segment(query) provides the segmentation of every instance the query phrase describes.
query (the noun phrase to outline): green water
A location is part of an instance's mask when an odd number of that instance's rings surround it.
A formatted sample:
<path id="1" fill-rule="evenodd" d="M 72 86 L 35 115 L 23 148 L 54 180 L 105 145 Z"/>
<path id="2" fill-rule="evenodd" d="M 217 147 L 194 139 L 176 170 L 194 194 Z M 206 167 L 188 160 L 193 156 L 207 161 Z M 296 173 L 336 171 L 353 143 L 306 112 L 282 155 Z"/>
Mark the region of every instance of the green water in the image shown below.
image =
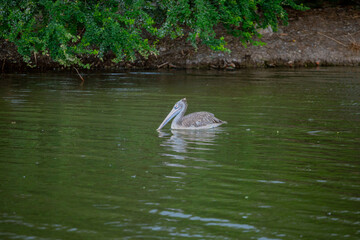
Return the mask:
<path id="1" fill-rule="evenodd" d="M 356 68 L 328 68 L 305 70 L 248 70 L 233 72 L 201 72 L 193 71 L 104 73 L 85 74 L 86 83 L 82 86 L 76 74 L 20 74 L 2 75 L 0 83 L 0 239 L 254 239 L 258 240 L 291 239 L 360 239 L 360 70 Z M 188 99 L 188 112 L 208 111 L 229 123 L 216 129 L 201 131 L 171 131 L 169 123 L 160 133 L 155 130 L 178 100 L 184 97 Z"/>

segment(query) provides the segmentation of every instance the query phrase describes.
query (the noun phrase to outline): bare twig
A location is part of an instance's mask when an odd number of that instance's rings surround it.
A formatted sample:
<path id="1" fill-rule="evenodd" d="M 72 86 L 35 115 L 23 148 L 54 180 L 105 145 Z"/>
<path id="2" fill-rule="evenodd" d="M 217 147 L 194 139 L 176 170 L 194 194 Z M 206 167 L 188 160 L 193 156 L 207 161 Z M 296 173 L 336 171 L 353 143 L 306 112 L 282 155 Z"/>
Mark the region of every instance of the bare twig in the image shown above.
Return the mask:
<path id="1" fill-rule="evenodd" d="M 170 65 L 168 64 L 170 63 L 166 62 L 162 64 L 157 66 L 157 68 L 161 68 L 167 65 Z"/>
<path id="2" fill-rule="evenodd" d="M 37 59 L 36 52 L 34 52 L 35 65 L 37 65 Z"/>
<path id="3" fill-rule="evenodd" d="M 167 65 L 171 68 L 177 68 L 177 66 L 170 63 Z"/>
<path id="4" fill-rule="evenodd" d="M 78 74 L 81 80 L 82 80 L 82 84 L 83 84 L 85 80 L 84 79 L 81 75 L 76 67 L 74 67 L 74 68 Z"/>
<path id="5" fill-rule="evenodd" d="M 3 59 L 2 70 L 2 74 L 4 71 L 4 70 L 6 59 Z"/>
<path id="6" fill-rule="evenodd" d="M 320 32 L 318 32 L 319 34 L 324 36 L 332 40 L 345 47 L 347 47 L 345 44 L 335 39 L 324 34 Z"/>
<path id="7" fill-rule="evenodd" d="M 356 32 L 352 34 L 348 33 L 348 35 L 346 36 L 350 43 L 350 49 L 356 52 L 360 51 L 360 43 L 356 41 L 356 39 L 352 36 L 357 33 L 359 32 Z"/>
<path id="8" fill-rule="evenodd" d="M 355 42 L 351 42 L 350 47 L 350 49 L 356 52 L 360 51 L 360 43 L 358 43 L 354 41 Z"/>

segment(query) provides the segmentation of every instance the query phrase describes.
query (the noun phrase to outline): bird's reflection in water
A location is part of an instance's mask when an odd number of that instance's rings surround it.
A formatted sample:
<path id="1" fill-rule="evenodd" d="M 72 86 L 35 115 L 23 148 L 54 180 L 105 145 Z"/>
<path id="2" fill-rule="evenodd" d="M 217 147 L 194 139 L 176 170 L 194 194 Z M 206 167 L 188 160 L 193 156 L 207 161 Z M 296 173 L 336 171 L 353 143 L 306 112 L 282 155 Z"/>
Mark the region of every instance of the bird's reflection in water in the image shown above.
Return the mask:
<path id="1" fill-rule="evenodd" d="M 199 130 L 171 130 L 171 133 L 167 133 L 159 130 L 159 137 L 165 139 L 161 144 L 161 146 L 166 148 L 166 150 L 170 150 L 177 153 L 201 152 L 213 150 L 212 146 L 216 145 L 216 139 L 219 134 L 224 131 L 220 128 L 215 129 Z M 179 157 L 177 154 L 177 160 Z"/>

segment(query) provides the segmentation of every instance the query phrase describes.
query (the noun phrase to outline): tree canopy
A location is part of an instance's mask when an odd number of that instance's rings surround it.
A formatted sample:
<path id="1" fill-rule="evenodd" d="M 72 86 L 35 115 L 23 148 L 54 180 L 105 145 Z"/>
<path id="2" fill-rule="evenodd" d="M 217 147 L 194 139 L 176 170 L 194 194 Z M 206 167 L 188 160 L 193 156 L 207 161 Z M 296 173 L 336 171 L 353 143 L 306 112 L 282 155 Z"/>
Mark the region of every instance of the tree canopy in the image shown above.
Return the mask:
<path id="1" fill-rule="evenodd" d="M 85 67 L 91 67 L 82 63 L 81 56 L 92 56 L 102 59 L 107 52 L 112 51 L 116 56 L 112 61 L 119 62 L 124 60 L 133 61 L 139 56 L 146 57 L 157 52 L 156 45 L 159 39 L 166 37 L 175 38 L 183 37 L 192 43 L 195 48 L 200 44 L 205 44 L 214 50 L 227 51 L 226 42 L 223 36 L 216 34 L 215 28 L 220 25 L 224 27 L 228 33 L 239 38 L 243 44 L 260 44 L 253 38 L 260 35 L 256 29 L 270 26 L 276 30 L 279 23 L 287 23 L 287 15 L 285 7 L 289 7 L 300 10 L 306 9 L 302 5 L 296 4 L 294 0 L 141 0 L 104 0 L 100 1 L 88 0 L 81 1 L 75 0 L 0 0 L 0 37 L 14 43 L 25 61 L 29 61 L 32 54 L 47 54 L 55 61 L 64 66 L 77 65 Z"/>

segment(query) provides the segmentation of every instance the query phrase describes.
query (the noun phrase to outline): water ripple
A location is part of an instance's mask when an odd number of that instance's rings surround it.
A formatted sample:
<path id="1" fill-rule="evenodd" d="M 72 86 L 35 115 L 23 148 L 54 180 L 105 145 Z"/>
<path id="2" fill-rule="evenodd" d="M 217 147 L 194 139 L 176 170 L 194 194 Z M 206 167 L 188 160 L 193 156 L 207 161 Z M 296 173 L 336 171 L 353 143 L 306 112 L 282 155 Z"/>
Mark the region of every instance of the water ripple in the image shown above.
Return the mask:
<path id="1" fill-rule="evenodd" d="M 233 228 L 238 229 L 251 230 L 255 230 L 257 231 L 256 227 L 253 226 L 248 224 L 243 224 L 231 223 L 229 220 L 216 218 L 205 218 L 197 216 L 194 216 L 190 214 L 186 214 L 179 211 L 180 212 L 168 211 L 160 211 L 159 213 L 157 209 L 153 209 L 148 212 L 153 213 L 157 213 L 162 216 L 166 216 L 174 218 L 178 218 L 187 219 L 193 221 L 197 221 L 204 222 L 206 226 L 216 226 Z"/>

